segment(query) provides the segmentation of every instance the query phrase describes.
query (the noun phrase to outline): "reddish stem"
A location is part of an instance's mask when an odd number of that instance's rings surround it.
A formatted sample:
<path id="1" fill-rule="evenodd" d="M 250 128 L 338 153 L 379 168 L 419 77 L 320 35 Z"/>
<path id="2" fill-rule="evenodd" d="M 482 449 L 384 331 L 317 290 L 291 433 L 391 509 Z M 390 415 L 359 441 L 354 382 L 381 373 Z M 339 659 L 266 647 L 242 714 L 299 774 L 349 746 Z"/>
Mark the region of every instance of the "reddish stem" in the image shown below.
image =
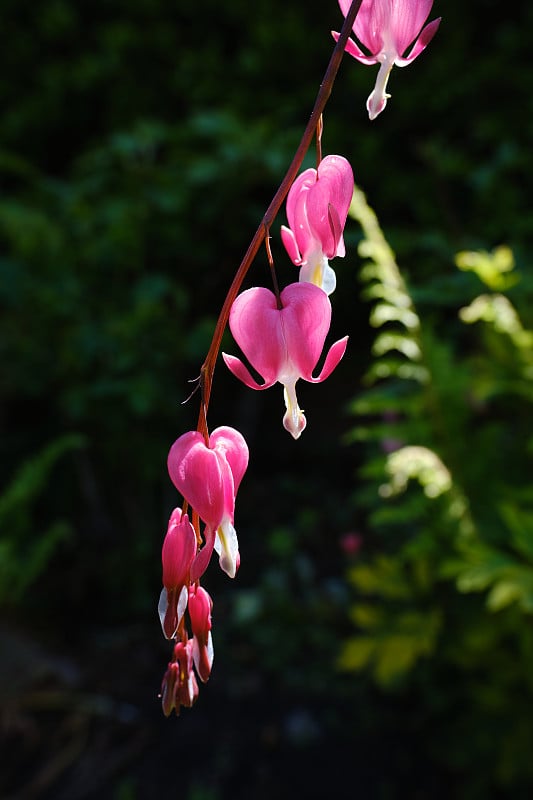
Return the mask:
<path id="1" fill-rule="evenodd" d="M 323 118 L 321 114 L 318 122 L 316 132 L 316 168 L 318 168 L 322 159 L 322 145 L 323 123 Z"/>
<path id="2" fill-rule="evenodd" d="M 344 53 L 344 48 L 363 0 L 353 0 L 346 16 L 337 42 L 332 54 L 317 95 L 313 109 L 299 145 L 286 174 L 266 211 L 258 228 L 251 241 L 231 284 L 219 315 L 211 343 L 200 373 L 200 386 L 202 397 L 197 429 L 208 440 L 207 415 L 215 367 L 224 331 L 227 325 L 231 308 L 249 269 L 257 253 L 284 201 L 292 184 L 296 178 L 315 133 L 321 126 L 321 117 L 331 93 L 336 76 Z"/>

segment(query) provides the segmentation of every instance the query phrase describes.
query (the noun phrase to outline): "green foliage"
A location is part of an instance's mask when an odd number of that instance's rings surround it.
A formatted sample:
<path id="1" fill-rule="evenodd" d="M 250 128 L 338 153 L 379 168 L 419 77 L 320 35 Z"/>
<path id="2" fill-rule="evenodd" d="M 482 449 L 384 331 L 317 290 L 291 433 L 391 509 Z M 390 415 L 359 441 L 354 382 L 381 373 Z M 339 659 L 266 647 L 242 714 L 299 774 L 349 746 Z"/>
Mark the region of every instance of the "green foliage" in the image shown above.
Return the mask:
<path id="1" fill-rule="evenodd" d="M 411 602 L 417 591 L 428 595 L 427 576 L 406 569 L 406 565 L 385 556 L 377 556 L 372 565 L 362 564 L 351 569 L 349 579 L 363 598 L 351 610 L 351 617 L 360 633 L 346 643 L 338 665 L 345 670 L 357 670 L 369 665 L 376 682 L 384 687 L 393 686 L 412 668 L 418 658 L 429 655 L 433 652 L 440 626 L 440 613 L 436 607 L 425 610 L 413 608 Z M 364 601 L 364 599 L 379 596 L 382 600 L 381 605 Z"/>
<path id="2" fill-rule="evenodd" d="M 66 435 L 51 443 L 35 456 L 25 462 L 16 472 L 11 481 L 0 494 L 0 604 L 16 605 L 25 591 L 46 568 L 58 544 L 70 535 L 72 529 L 67 520 L 44 521 L 38 511 L 38 504 L 52 478 L 52 472 L 57 462 L 67 453 L 84 445 L 83 438 L 75 435 Z"/>
<path id="3" fill-rule="evenodd" d="M 352 161 L 357 181 L 368 189 L 411 284 L 408 290 L 378 227 L 360 243 L 372 325 L 378 331 L 364 390 L 353 403 L 358 418 L 350 446 L 339 452 L 336 442 L 346 424 L 339 409 L 339 386 L 353 393 L 372 338 L 349 265 L 358 234 L 346 228 L 347 256 L 339 266 L 333 323 L 351 346 L 336 375 L 303 400 L 315 423 L 294 449 L 268 427 L 278 412 L 279 396 L 249 397 L 217 370 L 213 407 L 216 423 L 246 425 L 253 456 L 238 508 L 243 564 L 238 586 L 216 586 L 216 646 L 224 686 L 237 674 L 231 702 L 255 685 L 242 703 L 246 714 L 223 715 L 226 750 L 213 746 L 198 769 L 213 775 L 213 789 L 192 778 L 189 794 L 226 796 L 219 776 L 228 768 L 228 796 L 268 794 L 267 776 L 294 769 L 295 795 L 318 791 L 316 771 L 295 767 L 281 731 L 264 723 L 278 700 L 280 719 L 296 696 L 320 715 L 322 764 L 329 741 L 335 770 L 322 769 L 329 785 L 342 761 L 359 770 L 379 752 L 379 766 L 361 796 L 414 797 L 413 778 L 452 773 L 466 800 L 487 799 L 492 775 L 525 798 L 532 731 L 528 705 L 533 644 L 529 634 L 532 506 L 528 472 L 531 450 L 531 277 L 524 268 L 532 237 L 528 209 L 533 107 L 530 48 L 533 5 L 519 2 L 508 15 L 496 14 L 495 3 L 434 0 L 434 16 L 444 16 L 437 38 L 412 68 L 392 73 L 387 114 L 369 126 L 364 105 L 376 72 L 345 57 L 324 121 L 323 152 L 341 152 Z M 164 467 L 169 442 L 196 422 L 196 401 L 182 405 L 203 360 L 224 294 L 256 226 L 279 183 L 306 121 L 342 15 L 336 3 L 266 0 L 186 4 L 155 0 L 33 1 L 4 0 L 1 17 L 2 43 L 0 154 L 0 364 L 0 486 L 0 596 L 7 621 L 68 643 L 81 661 L 84 652 L 75 637 L 89 642 L 91 672 L 104 660 L 102 686 L 116 697 L 108 650 L 92 646 L 91 634 L 105 626 L 127 639 L 121 626 L 144 621 L 155 637 L 153 603 L 160 586 L 159 548 L 169 511 L 177 501 Z M 339 638 L 346 634 L 346 588 L 339 576 L 345 558 L 335 538 L 366 523 L 370 532 L 350 576 L 355 593 L 353 621 L 358 630 L 344 656 L 392 693 L 381 699 L 364 681 L 336 674 L 331 666 Z M 120 675 L 120 692 L 154 706 L 153 679 L 139 668 L 152 658 L 150 634 L 120 654 L 133 667 Z M 161 769 L 177 752 L 168 732 L 156 730 L 146 796 L 165 794 L 176 781 Z M 395 769 L 382 762 L 393 739 L 398 765 L 414 752 L 404 794 Z M 209 732 L 218 729 L 204 718 L 223 694 L 219 685 L 195 715 Z M 121 762 L 110 738 L 95 724 L 95 738 L 110 761 Z M 363 451 L 366 458 L 353 502 L 351 472 Z M 259 764 L 255 786 L 242 783 L 243 764 Z M 261 256 L 250 280 L 262 284 L 269 273 Z M 296 275 L 286 258 L 275 255 L 285 282 Z M 278 246 L 283 214 L 271 230 L 273 250 Z M 327 723 L 337 712 L 339 737 L 333 740 Z M 138 791 L 125 776 L 116 795 Z M 78 430 L 84 445 L 60 448 Z M 273 761 L 276 737 L 288 761 Z M 245 738 L 251 745 L 244 755 L 230 748 Z M 254 720 L 261 733 L 242 737 Z M 31 776 L 42 761 L 31 752 Z"/>
<path id="4" fill-rule="evenodd" d="M 6 149 L 0 162 L 5 180 L 13 182 L 13 191 L 0 197 L 0 307 L 3 321 L 0 353 L 3 369 L 0 404 L 9 432 L 3 437 L 0 480 L 8 482 L 14 464 L 31 458 L 36 445 L 75 429 L 87 438 L 84 472 L 72 472 L 70 491 L 62 496 L 56 488 L 48 493 L 49 515 L 67 518 L 81 546 L 72 548 L 71 556 L 81 562 L 71 568 L 101 575 L 98 552 L 84 552 L 90 541 L 114 530 L 134 562 L 147 562 L 147 551 L 154 553 L 153 570 L 158 572 L 157 548 L 170 504 L 175 500 L 163 466 L 170 441 L 193 422 L 196 410 L 181 403 L 188 397 L 208 347 L 222 299 L 235 267 L 231 247 L 242 246 L 242 231 L 227 224 L 226 244 L 218 247 L 219 223 L 217 204 L 210 201 L 219 187 L 232 185 L 225 195 L 226 215 L 233 206 L 247 209 L 241 223 L 255 224 L 259 214 L 249 198 L 278 166 L 285 148 L 284 135 L 276 141 L 265 123 L 247 126 L 234 112 L 206 111 L 195 115 L 189 126 L 145 119 L 110 134 L 78 155 L 64 175 L 53 177 Z M 128 580 L 128 570 L 116 568 L 125 555 L 117 553 L 106 561 L 111 592 L 121 592 Z M 145 571 L 135 590 L 137 604 L 146 602 L 142 585 L 153 577 Z M 236 172 L 246 176 L 239 182 L 232 179 Z"/>
<path id="5" fill-rule="evenodd" d="M 509 247 L 503 245 L 498 247 L 491 254 L 484 251 L 473 252 L 464 251 L 457 254 L 455 261 L 457 267 L 462 270 L 474 272 L 482 282 L 486 284 L 488 288 L 494 291 L 508 289 L 518 281 L 517 275 L 512 273 L 515 265 L 513 254 Z"/>
<path id="6" fill-rule="evenodd" d="M 530 652 L 533 605 L 533 488 L 531 484 L 531 405 L 533 398 L 533 332 L 522 319 L 509 294 L 520 282 L 510 249 L 499 247 L 492 253 L 461 253 L 456 257 L 459 268 L 473 271 L 492 293 L 478 295 L 465 306 L 449 304 L 443 319 L 420 316 L 376 220 L 359 189 L 350 210 L 364 231 L 359 253 L 368 260 L 361 271 L 366 297 L 372 301 L 371 322 L 378 330 L 367 380 L 369 386 L 351 406 L 359 421 L 352 436 L 367 443 L 368 457 L 361 471 L 366 480 L 358 499 L 367 509 L 368 536 L 366 557 L 348 573 L 356 598 L 351 614 L 357 633 L 346 641 L 339 663 L 344 670 L 368 669 L 382 688 L 416 685 L 419 691 L 455 696 L 457 688 L 442 682 L 443 673 L 461 673 L 461 690 L 473 697 L 468 711 L 453 720 L 440 710 L 441 739 L 451 735 L 453 725 L 486 725 L 494 716 L 500 724 L 489 741 L 478 738 L 468 748 L 474 764 L 489 758 L 492 767 L 463 785 L 457 797 L 486 796 L 494 786 L 524 787 L 533 779 L 530 760 L 520 743 L 527 720 L 522 707 L 533 699 L 529 659 L 516 657 L 516 653 Z M 530 314 L 531 304 L 523 292 L 516 296 L 524 312 Z M 483 672 L 484 692 L 475 687 L 476 674 Z M 447 757 L 455 759 L 453 743 L 446 741 Z M 516 751 L 508 746 L 509 728 Z"/>

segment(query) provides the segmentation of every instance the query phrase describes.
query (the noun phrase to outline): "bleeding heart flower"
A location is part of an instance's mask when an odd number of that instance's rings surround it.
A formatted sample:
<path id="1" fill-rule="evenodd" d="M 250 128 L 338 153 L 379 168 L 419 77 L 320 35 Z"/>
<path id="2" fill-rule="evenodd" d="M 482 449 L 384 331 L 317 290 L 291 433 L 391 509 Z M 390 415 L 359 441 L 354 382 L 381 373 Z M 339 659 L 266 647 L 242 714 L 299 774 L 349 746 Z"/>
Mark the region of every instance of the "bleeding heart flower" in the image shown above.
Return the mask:
<path id="1" fill-rule="evenodd" d="M 211 631 L 212 625 L 211 620 L 212 600 L 207 591 L 198 585 L 190 588 L 188 605 L 193 635 L 193 658 L 196 671 L 203 682 L 207 681 L 210 675 L 214 656 Z"/>
<path id="2" fill-rule="evenodd" d="M 186 608 L 188 594 L 186 585 L 188 581 L 189 571 L 196 553 L 197 545 L 196 535 L 187 515 L 182 516 L 181 509 L 175 508 L 170 518 L 162 549 L 163 587 L 159 601 L 158 610 L 164 634 L 168 639 L 174 638 L 177 630 Z"/>
<path id="3" fill-rule="evenodd" d="M 367 101 L 367 109 L 371 120 L 375 119 L 384 108 L 390 95 L 385 92 L 389 75 L 394 65 L 402 67 L 412 62 L 426 48 L 438 29 L 441 17 L 422 28 L 433 6 L 433 0 L 364 0 L 354 22 L 353 31 L 358 40 L 370 53 L 365 53 L 352 39 L 348 39 L 345 51 L 362 63 L 368 65 L 379 63 L 380 67 L 375 86 Z M 351 5 L 351 0 L 338 0 L 341 10 L 345 17 Z M 412 43 L 414 45 L 406 56 L 405 52 Z M 338 40 L 340 34 L 333 32 L 334 39 Z"/>
<path id="4" fill-rule="evenodd" d="M 292 185 L 287 198 L 286 209 L 289 227 L 281 226 L 281 237 L 289 256 L 295 265 L 301 267 L 299 280 L 313 283 L 321 288 L 329 295 L 334 291 L 336 283 L 335 271 L 329 266 L 328 259 L 345 255 L 343 232 L 354 187 L 353 173 L 349 162 L 341 156 L 331 155 L 324 158 L 316 169 L 308 169 L 299 175 Z"/>
<path id="5" fill-rule="evenodd" d="M 181 706 L 191 707 L 197 698 L 199 691 L 193 668 L 193 641 L 189 640 L 185 642 L 179 642 L 174 646 L 173 659 L 168 665 L 167 670 L 163 678 L 160 697 L 162 702 L 163 713 L 168 717 L 173 709 L 178 716 Z"/>
<path id="6" fill-rule="evenodd" d="M 231 427 L 223 426 L 212 432 L 207 446 L 202 434 L 197 431 L 186 432 L 171 447 L 168 458 L 168 470 L 172 481 L 188 503 L 205 523 L 205 543 L 194 559 L 190 571 L 191 581 L 196 581 L 207 568 L 214 547 L 220 555 L 219 564 L 230 577 L 234 577 L 239 565 L 238 541 L 234 526 L 235 497 L 248 463 L 248 448 L 243 436 Z"/>
<path id="7" fill-rule="evenodd" d="M 286 408 L 283 424 L 295 439 L 299 438 L 306 425 L 306 419 L 297 402 L 295 387 L 299 378 L 312 383 L 318 383 L 326 379 L 336 367 L 344 354 L 348 337 L 339 340 L 330 348 L 321 371 L 316 378 L 312 374 L 321 354 L 331 321 L 331 304 L 325 293 L 312 283 L 295 283 L 286 287 L 280 294 L 281 309 L 278 305 L 276 297 L 270 290 L 261 287 L 248 289 L 237 297 L 231 309 L 229 323 L 232 334 L 251 364 L 264 379 L 264 384 L 258 384 L 239 358 L 223 353 L 224 361 L 233 374 L 251 388 L 258 390 L 268 388 L 278 382 L 283 385 Z"/>

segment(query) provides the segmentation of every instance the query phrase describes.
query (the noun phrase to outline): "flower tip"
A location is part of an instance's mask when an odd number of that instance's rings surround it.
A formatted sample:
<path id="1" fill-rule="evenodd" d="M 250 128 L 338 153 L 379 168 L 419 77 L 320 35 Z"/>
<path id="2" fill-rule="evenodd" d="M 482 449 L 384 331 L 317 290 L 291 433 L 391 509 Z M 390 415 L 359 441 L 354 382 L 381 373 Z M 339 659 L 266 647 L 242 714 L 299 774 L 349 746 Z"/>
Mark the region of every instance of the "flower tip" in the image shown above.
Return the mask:
<path id="1" fill-rule="evenodd" d="M 298 439 L 305 428 L 307 423 L 304 413 L 297 406 L 297 410 L 288 410 L 283 417 L 283 426 L 292 436 L 296 440 Z"/>
<path id="2" fill-rule="evenodd" d="M 226 574 L 231 579 L 235 578 L 238 568 L 237 560 L 230 557 L 224 554 L 219 557 L 219 564 L 221 568 Z"/>
<path id="3" fill-rule="evenodd" d="M 235 578 L 237 572 L 240 564 L 240 556 L 238 546 L 238 539 L 235 529 L 232 524 L 225 522 L 218 530 L 215 540 L 215 549 L 219 556 L 219 564 L 222 570 L 231 578 Z"/>
<path id="4" fill-rule="evenodd" d="M 284 397 L 286 409 L 283 419 L 283 426 L 293 437 L 296 441 L 298 439 L 305 428 L 307 423 L 304 413 L 299 407 L 295 390 L 295 383 L 289 383 L 284 385 Z M 310 287 L 312 284 L 305 284 Z"/>
<path id="5" fill-rule="evenodd" d="M 373 121 L 383 111 L 386 106 L 387 102 L 391 95 L 386 93 L 381 95 L 376 95 L 376 91 L 373 91 L 368 98 L 366 105 L 370 121 Z"/>

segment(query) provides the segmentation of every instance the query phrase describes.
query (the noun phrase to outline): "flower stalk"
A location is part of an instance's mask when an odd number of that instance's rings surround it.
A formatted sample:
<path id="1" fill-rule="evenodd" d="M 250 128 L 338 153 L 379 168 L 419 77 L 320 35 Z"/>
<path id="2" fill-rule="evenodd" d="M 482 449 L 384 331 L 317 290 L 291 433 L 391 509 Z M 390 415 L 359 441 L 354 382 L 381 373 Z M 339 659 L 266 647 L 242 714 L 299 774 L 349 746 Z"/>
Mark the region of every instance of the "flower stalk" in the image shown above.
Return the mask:
<path id="1" fill-rule="evenodd" d="M 200 373 L 199 382 L 201 394 L 201 405 L 198 422 L 197 430 L 208 438 L 207 415 L 211 392 L 213 377 L 224 331 L 227 326 L 231 309 L 250 267 L 254 260 L 298 173 L 316 132 L 320 142 L 322 123 L 322 115 L 331 93 L 351 30 L 363 0 L 353 0 L 347 13 L 318 92 L 312 112 L 292 161 L 279 187 L 265 213 L 251 241 L 231 284 L 218 318 L 211 343 Z"/>

